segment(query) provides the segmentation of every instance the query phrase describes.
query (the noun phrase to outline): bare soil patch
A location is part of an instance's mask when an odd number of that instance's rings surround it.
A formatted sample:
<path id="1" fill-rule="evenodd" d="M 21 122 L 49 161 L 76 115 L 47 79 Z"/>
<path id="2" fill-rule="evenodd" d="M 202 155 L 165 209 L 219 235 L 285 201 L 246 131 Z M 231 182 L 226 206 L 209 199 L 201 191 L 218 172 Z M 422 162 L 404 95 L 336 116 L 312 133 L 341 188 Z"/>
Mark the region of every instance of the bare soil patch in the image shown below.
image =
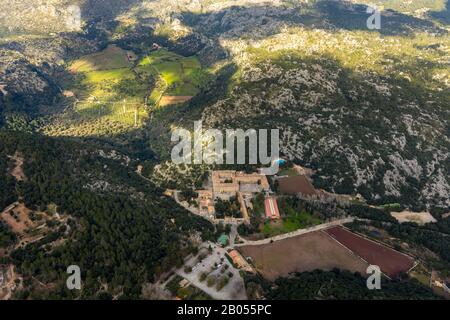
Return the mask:
<path id="1" fill-rule="evenodd" d="M 192 99 L 192 96 L 163 96 L 160 101 L 159 104 L 161 106 L 165 106 L 170 105 L 183 103 Z"/>
<path id="2" fill-rule="evenodd" d="M 13 209 L 3 212 L 0 216 L 3 221 L 8 224 L 12 231 L 20 236 L 24 235 L 27 229 L 36 227 L 35 223 L 29 218 L 29 215 L 32 211 L 24 206 L 26 205 L 20 203 L 16 205 Z"/>
<path id="3" fill-rule="evenodd" d="M 297 176 L 294 176 L 282 178 L 278 180 L 279 186 L 282 193 L 287 194 L 291 194 L 291 195 L 300 193 L 304 195 L 311 196 L 315 195 L 317 191 L 316 191 L 314 187 L 309 180 L 305 175 L 301 175 Z"/>
<path id="4" fill-rule="evenodd" d="M 392 216 L 400 223 L 409 222 L 413 222 L 422 225 L 429 223 L 435 223 L 437 220 L 428 212 L 419 212 L 403 211 L 401 212 L 392 212 L 391 215 Z"/>
<path id="5" fill-rule="evenodd" d="M 383 273 L 384 273 L 393 279 L 402 272 L 406 272 L 413 267 L 415 261 L 411 257 L 385 246 L 355 234 L 341 227 L 333 227 L 324 231 L 370 264 L 379 266 Z"/>
<path id="6" fill-rule="evenodd" d="M 353 254 L 346 248 L 334 240 L 327 234 L 322 231 L 317 231 L 306 234 L 273 242 L 268 244 L 252 246 L 244 246 L 239 249 L 245 257 L 251 257 L 256 268 L 266 279 L 273 281 L 279 277 L 286 276 L 293 272 L 301 272 L 312 271 L 316 269 L 327 270 L 331 270 L 335 268 L 358 272 L 365 276 L 368 264 L 358 257 Z"/>

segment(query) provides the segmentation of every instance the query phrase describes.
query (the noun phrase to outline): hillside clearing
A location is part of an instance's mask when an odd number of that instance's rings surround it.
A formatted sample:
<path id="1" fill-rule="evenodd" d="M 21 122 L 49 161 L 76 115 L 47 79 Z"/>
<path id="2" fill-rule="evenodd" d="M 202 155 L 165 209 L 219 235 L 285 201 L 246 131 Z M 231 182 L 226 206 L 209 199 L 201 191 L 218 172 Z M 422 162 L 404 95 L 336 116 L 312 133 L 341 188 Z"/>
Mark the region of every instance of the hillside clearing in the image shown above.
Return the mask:
<path id="1" fill-rule="evenodd" d="M 435 223 L 437 220 L 428 212 L 419 212 L 403 211 L 401 212 L 392 212 L 391 214 L 399 223 L 412 222 L 422 225 L 429 223 Z"/>

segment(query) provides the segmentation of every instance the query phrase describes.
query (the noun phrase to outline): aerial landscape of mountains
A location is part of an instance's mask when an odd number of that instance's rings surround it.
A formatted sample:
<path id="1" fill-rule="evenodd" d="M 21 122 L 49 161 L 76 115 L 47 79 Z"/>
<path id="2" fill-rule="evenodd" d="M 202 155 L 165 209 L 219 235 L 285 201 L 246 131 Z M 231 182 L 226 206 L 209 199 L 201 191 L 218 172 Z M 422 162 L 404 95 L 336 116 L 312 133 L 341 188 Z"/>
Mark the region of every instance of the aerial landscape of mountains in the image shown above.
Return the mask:
<path id="1" fill-rule="evenodd" d="M 450 3 L 445 0 L 156 0 L 0 0 L 0 299 L 86 299 L 215 300 L 256 299 L 448 299 L 450 295 Z M 198 122 L 206 130 L 279 130 L 278 173 L 270 175 L 261 174 L 261 165 L 248 161 L 240 163 L 177 163 L 173 161 L 174 133 L 179 127 L 191 133 Z M 68 266 L 80 266 L 82 290 L 72 290 L 67 286 Z M 375 264 L 382 274 L 381 290 L 367 289 L 368 268 Z M 368 28 L 370 15 L 379 14 L 380 28 Z M 207 138 L 197 144 L 211 146 Z"/>

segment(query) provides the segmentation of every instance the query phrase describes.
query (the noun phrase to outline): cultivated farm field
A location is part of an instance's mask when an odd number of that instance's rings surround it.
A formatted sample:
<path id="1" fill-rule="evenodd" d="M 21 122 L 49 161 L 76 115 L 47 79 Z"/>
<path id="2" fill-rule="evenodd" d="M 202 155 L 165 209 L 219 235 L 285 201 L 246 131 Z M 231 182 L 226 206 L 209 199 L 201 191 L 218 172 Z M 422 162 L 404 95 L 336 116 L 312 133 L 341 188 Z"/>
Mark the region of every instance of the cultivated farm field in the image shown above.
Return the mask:
<path id="1" fill-rule="evenodd" d="M 346 248 L 331 238 L 329 235 L 322 231 L 317 231 L 263 245 L 250 245 L 241 247 L 240 250 L 245 257 L 251 257 L 255 266 L 262 276 L 268 280 L 273 281 L 279 277 L 287 276 L 293 272 L 301 272 L 312 271 L 316 269 L 327 270 L 331 270 L 335 268 L 357 272 L 365 276 L 368 264 L 358 257 L 353 254 Z"/>
<path id="2" fill-rule="evenodd" d="M 324 231 L 342 244 L 369 263 L 380 267 L 381 271 L 390 277 L 394 278 L 403 272 L 406 272 L 414 266 L 414 261 L 411 257 L 373 241 L 369 240 L 351 232 L 341 227 L 333 227 Z"/>
<path id="3" fill-rule="evenodd" d="M 134 58 L 136 56 L 130 51 L 126 51 L 114 45 L 110 45 L 104 50 L 98 53 L 87 55 L 72 63 L 69 69 L 72 73 L 87 72 L 103 70 L 117 69 L 126 68 L 130 68 L 132 65 L 128 57 Z"/>
<path id="4" fill-rule="evenodd" d="M 200 63 L 196 57 L 184 57 L 164 49 L 153 51 L 140 61 L 136 69 L 139 73 L 157 76 L 163 82 L 158 86 L 156 86 L 150 96 L 153 103 L 163 106 L 171 104 L 175 104 L 187 101 L 191 97 L 196 95 L 199 91 L 207 82 L 209 77 L 207 71 L 203 70 Z M 172 98 L 176 96 L 183 97 L 180 101 Z"/>
<path id="5" fill-rule="evenodd" d="M 72 96 L 67 99 L 68 108 L 43 130 L 48 134 L 53 135 L 84 136 L 89 135 L 99 135 L 123 133 L 143 124 L 148 115 L 148 111 L 145 105 L 145 98 L 151 89 L 152 83 L 150 78 L 142 77 L 134 71 L 134 61 L 138 58 L 133 52 L 124 50 L 114 45 L 110 45 L 103 51 L 85 56 L 73 62 L 68 69 L 73 76 L 66 84 L 64 89 Z"/>

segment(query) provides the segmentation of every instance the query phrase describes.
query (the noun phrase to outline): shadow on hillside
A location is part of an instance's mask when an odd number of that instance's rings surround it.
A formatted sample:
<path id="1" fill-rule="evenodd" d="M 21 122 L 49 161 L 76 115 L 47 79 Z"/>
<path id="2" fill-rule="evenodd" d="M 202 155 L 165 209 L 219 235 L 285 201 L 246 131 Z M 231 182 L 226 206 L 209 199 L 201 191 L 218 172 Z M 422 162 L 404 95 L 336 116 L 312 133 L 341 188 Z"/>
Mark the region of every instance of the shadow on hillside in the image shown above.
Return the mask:
<path id="1" fill-rule="evenodd" d="M 136 0 L 101 0 L 103 1 L 95 0 L 85 0 L 81 6 L 81 10 L 82 18 L 87 21 L 97 21 L 100 17 L 103 19 L 111 19 L 111 20 L 130 9 L 135 5 L 140 3 L 142 1 Z"/>
<path id="2" fill-rule="evenodd" d="M 255 30 L 262 38 L 278 33 L 286 26 L 300 26 L 317 29 L 332 30 L 339 29 L 369 31 L 367 27 L 367 21 L 371 14 L 366 12 L 368 6 L 346 2 L 323 0 L 311 5 L 303 5 L 292 8 L 271 6 L 256 6 L 250 7 L 234 6 L 221 11 L 208 13 L 198 14 L 187 12 L 182 13 L 182 19 L 184 23 L 200 33 L 204 33 L 209 36 L 234 39 L 239 37 L 242 33 L 255 34 Z M 431 30 L 440 31 L 432 22 L 414 17 L 390 10 L 382 11 L 382 29 L 374 31 L 384 35 L 409 35 L 417 31 Z"/>
<path id="3" fill-rule="evenodd" d="M 224 10 L 203 14 L 194 14 L 190 12 L 185 12 L 178 16 L 184 24 L 190 26 L 197 34 L 205 34 L 211 38 L 221 37 L 235 39 L 256 29 L 261 37 L 266 37 L 280 32 L 283 27 L 287 25 L 328 30 L 343 29 L 368 31 L 366 24 L 369 14 L 366 13 L 366 6 L 334 1 L 324 0 L 302 9 L 300 7 L 292 8 L 269 6 L 241 7 L 237 6 Z M 152 135 L 162 139 L 161 133 L 166 133 L 171 124 L 184 125 L 190 126 L 189 121 L 201 118 L 204 108 L 213 104 L 227 92 L 227 82 L 233 74 L 236 66 L 230 64 L 224 69 L 216 82 L 212 83 L 189 102 L 181 105 L 167 107 L 156 117 L 164 121 L 152 121 L 147 128 L 139 129 L 130 128 L 130 132 L 110 137 L 117 141 L 124 141 L 126 145 L 131 141 L 130 137 L 140 136 L 142 144 L 130 145 L 126 147 L 130 153 L 139 154 L 138 148 L 149 149 L 153 148 L 143 141 Z M 386 11 L 382 18 L 382 22 L 385 27 L 376 32 L 387 35 L 408 35 L 417 30 L 427 30 L 431 28 L 435 28 L 432 22 L 408 16 L 392 11 Z M 114 11 L 117 15 L 135 2 L 133 1 L 121 1 L 124 6 Z M 165 44 L 170 44 L 169 39 L 153 37 L 150 33 L 148 36 L 151 41 L 156 40 Z M 391 106 L 390 102 L 386 104 L 380 96 L 380 106 Z M 226 52 L 215 40 L 216 50 Z M 418 90 L 411 90 L 411 95 L 415 92 L 425 92 L 425 87 Z M 204 49 L 196 48 L 196 53 Z M 214 58 L 212 62 L 218 61 L 220 58 Z M 140 155 L 145 158 L 145 152 Z M 126 44 L 127 38 L 122 42 Z M 129 45 L 133 41 L 131 37 Z"/>
<path id="4" fill-rule="evenodd" d="M 450 24 L 450 0 L 447 0 L 446 7 L 446 8 L 440 11 L 435 11 L 430 13 L 430 17 L 431 17 L 445 24 Z"/>

